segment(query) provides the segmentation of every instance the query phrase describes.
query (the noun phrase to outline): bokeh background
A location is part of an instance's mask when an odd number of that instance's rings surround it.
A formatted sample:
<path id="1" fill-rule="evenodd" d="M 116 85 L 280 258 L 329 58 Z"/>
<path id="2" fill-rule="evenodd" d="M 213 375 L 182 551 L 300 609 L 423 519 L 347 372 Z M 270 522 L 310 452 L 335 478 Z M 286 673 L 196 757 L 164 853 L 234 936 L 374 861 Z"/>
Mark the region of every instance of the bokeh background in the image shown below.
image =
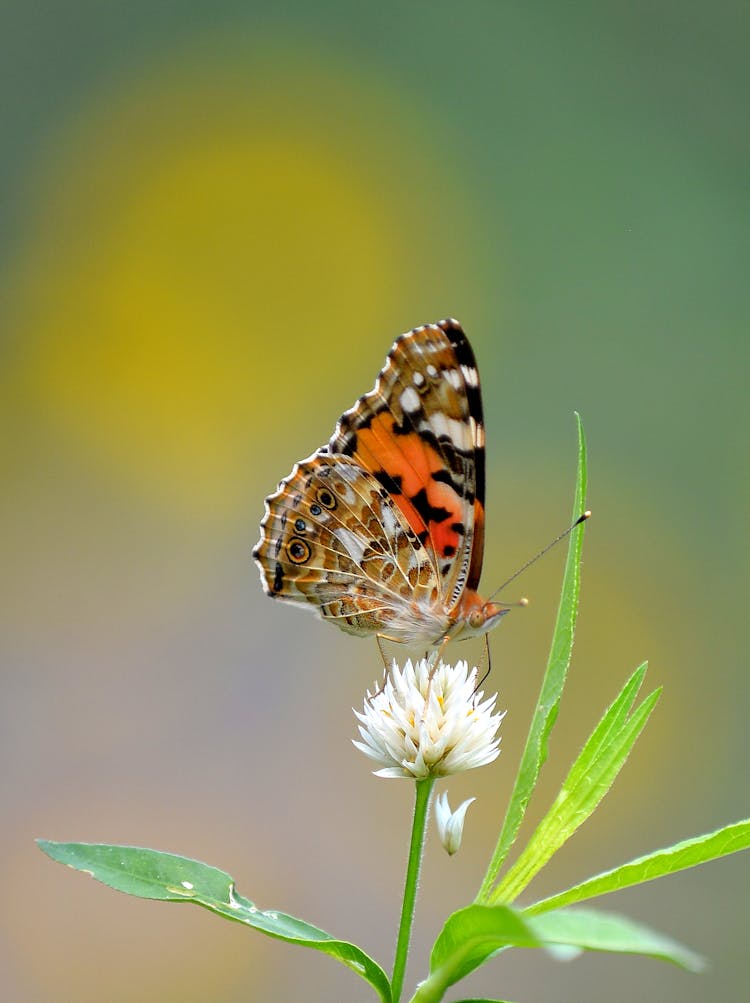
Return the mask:
<path id="1" fill-rule="evenodd" d="M 0 331 L 0 398 L 2 603 L 0 996 L 9 1003 L 370 999 L 366 985 L 322 956 L 290 948 L 195 910 L 130 900 L 49 862 L 33 845 L 34 837 L 146 844 L 204 859 L 232 872 L 242 893 L 360 942 L 388 966 L 392 954 L 412 796 L 410 784 L 376 780 L 351 745 L 354 706 L 381 669 L 376 647 L 264 598 L 250 557 L 264 498 L 297 460 L 327 439 L 337 416 L 371 385 L 393 338 L 406 328 L 454 314 L 472 337 L 483 380 L 488 434 L 488 592 L 568 522 L 575 470 L 574 408 L 583 414 L 590 444 L 590 507 L 578 644 L 550 756 L 529 820 L 539 819 L 584 738 L 632 669 L 646 657 L 665 695 L 613 792 L 532 889 L 545 894 L 633 856 L 748 815 L 747 653 L 748 515 L 748 5 L 739 2 L 318 4 L 314 3 L 17 1 L 0 5 Z M 748 862 L 742 855 L 602 901 L 705 951 L 712 968 L 698 977 L 652 961 L 590 955 L 563 967 L 534 952 L 514 952 L 473 977 L 463 993 L 530 1002 L 628 1000 L 741 1000 L 747 991 Z M 426 952 L 446 913 L 473 898 L 494 840 L 543 669 L 562 569 L 562 547 L 515 583 L 533 602 L 493 634 L 493 684 L 508 712 L 499 762 L 449 783 L 452 802 L 476 793 L 461 854 L 449 861 L 433 840 L 428 847 L 409 985 L 423 974 Z"/>

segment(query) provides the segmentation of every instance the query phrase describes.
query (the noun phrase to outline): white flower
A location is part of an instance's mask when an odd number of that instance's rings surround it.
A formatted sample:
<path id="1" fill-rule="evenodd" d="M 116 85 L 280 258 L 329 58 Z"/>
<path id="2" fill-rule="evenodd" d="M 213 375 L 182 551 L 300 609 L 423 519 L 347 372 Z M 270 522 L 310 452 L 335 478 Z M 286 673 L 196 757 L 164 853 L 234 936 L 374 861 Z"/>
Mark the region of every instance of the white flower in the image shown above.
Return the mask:
<path id="1" fill-rule="evenodd" d="M 394 661 L 383 688 L 367 694 L 362 713 L 356 712 L 362 742 L 354 741 L 355 746 L 380 765 L 377 776 L 418 779 L 449 775 L 492 762 L 499 754 L 500 737 L 495 737 L 504 713 L 493 713 L 497 696 L 483 700 L 483 693 L 476 691 L 477 668 L 469 671 L 466 661 L 459 661 L 455 667 L 440 662 L 436 667 L 432 661 L 423 658 L 414 665 L 408 660 L 402 671 Z"/>
<path id="2" fill-rule="evenodd" d="M 465 815 L 469 805 L 477 799 L 473 797 L 466 800 L 452 813 L 448 802 L 447 792 L 443 791 L 437 798 L 435 802 L 434 811 L 439 837 L 443 846 L 449 855 L 456 853 L 460 847 L 462 836 Z"/>

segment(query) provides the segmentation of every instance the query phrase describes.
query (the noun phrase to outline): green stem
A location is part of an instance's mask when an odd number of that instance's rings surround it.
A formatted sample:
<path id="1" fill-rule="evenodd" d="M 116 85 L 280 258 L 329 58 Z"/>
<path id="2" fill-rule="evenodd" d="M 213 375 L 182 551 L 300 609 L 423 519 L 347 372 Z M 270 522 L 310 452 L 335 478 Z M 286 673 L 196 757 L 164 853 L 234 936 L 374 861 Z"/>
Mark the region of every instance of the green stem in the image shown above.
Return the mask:
<path id="1" fill-rule="evenodd" d="M 415 803 L 402 909 L 394 962 L 393 976 L 391 981 L 393 1003 L 399 1003 L 405 974 L 424 844 L 430 797 L 436 778 L 430 777 L 416 782 Z"/>

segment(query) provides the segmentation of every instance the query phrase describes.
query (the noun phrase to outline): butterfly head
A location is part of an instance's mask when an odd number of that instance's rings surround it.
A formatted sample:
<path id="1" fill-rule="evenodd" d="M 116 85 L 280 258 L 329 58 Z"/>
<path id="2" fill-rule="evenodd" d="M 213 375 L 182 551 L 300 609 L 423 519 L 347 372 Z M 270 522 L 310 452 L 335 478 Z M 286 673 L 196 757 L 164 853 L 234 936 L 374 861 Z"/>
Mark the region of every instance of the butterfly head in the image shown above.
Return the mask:
<path id="1" fill-rule="evenodd" d="M 467 593 L 464 598 L 462 614 L 457 623 L 457 628 L 452 636 L 462 640 L 486 634 L 496 626 L 504 615 L 509 612 L 509 607 L 490 601 L 485 601 L 480 598 L 477 593 Z"/>

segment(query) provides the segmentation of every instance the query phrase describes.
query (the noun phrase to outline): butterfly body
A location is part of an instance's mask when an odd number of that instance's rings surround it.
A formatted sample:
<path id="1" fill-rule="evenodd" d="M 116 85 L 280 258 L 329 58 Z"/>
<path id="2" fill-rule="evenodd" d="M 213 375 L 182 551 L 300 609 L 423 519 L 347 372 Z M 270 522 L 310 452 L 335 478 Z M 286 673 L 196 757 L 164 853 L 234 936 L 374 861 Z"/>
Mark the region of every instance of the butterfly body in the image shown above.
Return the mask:
<path id="1" fill-rule="evenodd" d="M 472 350 L 458 322 L 448 320 L 414 329 L 396 339 L 373 389 L 340 418 L 329 443 L 298 464 L 266 500 L 260 539 L 253 553 L 266 593 L 283 600 L 308 604 L 350 634 L 379 636 L 413 644 L 439 644 L 449 637 L 465 637 L 488 632 L 508 609 L 482 600 L 477 591 L 482 562 L 484 537 L 484 432 L 479 381 Z"/>

